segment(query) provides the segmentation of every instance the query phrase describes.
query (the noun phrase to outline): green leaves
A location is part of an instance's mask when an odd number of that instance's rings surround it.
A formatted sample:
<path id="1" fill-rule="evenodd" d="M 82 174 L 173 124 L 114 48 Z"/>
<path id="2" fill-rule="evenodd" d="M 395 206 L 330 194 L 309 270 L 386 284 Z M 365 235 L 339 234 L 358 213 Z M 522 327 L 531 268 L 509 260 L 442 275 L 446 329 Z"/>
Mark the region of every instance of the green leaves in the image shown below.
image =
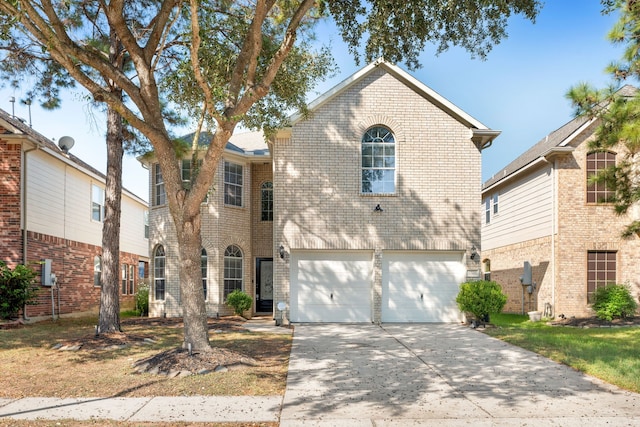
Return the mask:
<path id="1" fill-rule="evenodd" d="M 38 288 L 36 285 L 36 272 L 31 268 L 24 265 L 18 265 L 12 270 L 5 262 L 0 260 L 0 318 L 9 318 L 18 314 L 25 304 L 33 304 L 36 297 Z"/>

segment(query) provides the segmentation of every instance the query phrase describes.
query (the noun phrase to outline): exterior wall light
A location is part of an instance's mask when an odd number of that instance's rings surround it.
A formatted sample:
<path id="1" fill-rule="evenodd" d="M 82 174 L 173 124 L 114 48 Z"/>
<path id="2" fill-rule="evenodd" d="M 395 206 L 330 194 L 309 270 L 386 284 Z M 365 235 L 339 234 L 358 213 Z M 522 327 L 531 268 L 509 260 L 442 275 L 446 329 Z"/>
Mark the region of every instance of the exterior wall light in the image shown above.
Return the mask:
<path id="1" fill-rule="evenodd" d="M 284 259 L 285 253 L 285 249 L 283 245 L 281 244 L 279 247 L 279 254 L 281 259 Z"/>

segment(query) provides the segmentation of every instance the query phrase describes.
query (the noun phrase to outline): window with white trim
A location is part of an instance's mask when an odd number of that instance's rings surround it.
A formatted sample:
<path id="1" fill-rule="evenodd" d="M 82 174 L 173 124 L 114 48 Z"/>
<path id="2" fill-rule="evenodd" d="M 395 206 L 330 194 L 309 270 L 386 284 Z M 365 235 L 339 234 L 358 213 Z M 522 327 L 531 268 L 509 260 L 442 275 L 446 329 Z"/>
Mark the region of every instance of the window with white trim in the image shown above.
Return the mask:
<path id="1" fill-rule="evenodd" d="M 135 286 L 135 266 L 133 265 L 129 265 L 129 294 L 132 295 L 134 294 Z"/>
<path id="2" fill-rule="evenodd" d="M 149 230 L 150 232 L 149 225 L 149 211 L 144 211 L 143 215 L 144 233 L 144 238 L 148 239 L 149 237 Z"/>
<path id="3" fill-rule="evenodd" d="M 94 258 L 94 286 L 99 287 L 103 286 L 102 285 L 102 279 L 101 275 L 102 263 L 101 256 L 97 255 Z"/>
<path id="4" fill-rule="evenodd" d="M 162 245 L 160 245 L 155 248 L 153 261 L 154 263 L 154 300 L 165 300 L 165 286 L 166 282 L 165 275 L 165 270 L 166 260 L 165 251 Z"/>
<path id="5" fill-rule="evenodd" d="M 121 292 L 124 296 L 128 293 L 128 274 L 129 270 L 127 264 L 121 264 Z"/>
<path id="6" fill-rule="evenodd" d="M 225 205 L 242 207 L 243 172 L 243 166 L 241 165 L 224 161 L 224 201 Z"/>
<path id="7" fill-rule="evenodd" d="M 207 297 L 207 279 L 208 271 L 207 267 L 208 263 L 207 253 L 205 249 L 203 248 L 202 247 L 201 254 L 201 267 L 202 283 L 204 295 L 204 298 L 206 301 Z"/>
<path id="8" fill-rule="evenodd" d="M 153 205 L 157 206 L 166 205 L 166 196 L 164 180 L 161 172 L 160 165 L 156 163 L 154 166 L 154 181 L 153 192 L 154 190 L 153 199 Z"/>
<path id="9" fill-rule="evenodd" d="M 485 197 L 485 223 L 488 224 L 490 223 L 491 217 L 491 200 L 488 196 L 486 199 Z"/>
<path id="10" fill-rule="evenodd" d="M 493 200 L 493 213 L 494 215 L 498 214 L 499 210 L 498 201 L 499 203 L 499 197 L 498 193 L 494 193 L 492 198 Z"/>
<path id="11" fill-rule="evenodd" d="M 361 166 L 362 170 L 361 187 L 362 194 L 391 194 L 395 193 L 395 178 L 396 174 L 395 165 L 395 139 L 392 133 L 388 128 L 381 126 L 375 126 L 366 131 L 362 138 L 361 145 Z"/>
<path id="12" fill-rule="evenodd" d="M 272 182 L 267 181 L 262 184 L 261 189 L 261 221 L 273 221 L 273 186 Z"/>
<path id="13" fill-rule="evenodd" d="M 243 255 L 241 249 L 235 245 L 231 245 L 226 248 L 224 255 L 224 298 L 226 299 L 229 293 L 235 290 L 242 290 L 243 284 Z"/>
<path id="14" fill-rule="evenodd" d="M 105 209 L 105 194 L 104 189 L 92 183 L 92 220 L 102 222 L 104 221 Z"/>

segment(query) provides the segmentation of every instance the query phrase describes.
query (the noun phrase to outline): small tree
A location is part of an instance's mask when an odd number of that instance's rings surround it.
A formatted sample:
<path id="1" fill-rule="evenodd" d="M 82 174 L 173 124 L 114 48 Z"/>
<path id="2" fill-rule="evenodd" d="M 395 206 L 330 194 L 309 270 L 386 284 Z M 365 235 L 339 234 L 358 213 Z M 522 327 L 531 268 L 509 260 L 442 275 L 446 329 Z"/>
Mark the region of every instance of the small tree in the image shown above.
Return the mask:
<path id="1" fill-rule="evenodd" d="M 251 308 L 253 299 L 249 295 L 242 291 L 238 290 L 235 290 L 227 296 L 226 304 L 234 309 L 234 314 L 241 316 L 246 311 Z"/>
<path id="2" fill-rule="evenodd" d="M 621 318 L 632 317 L 635 313 L 637 308 L 637 304 L 627 286 L 620 284 L 612 284 L 606 286 L 597 288 L 594 294 L 594 302 L 592 306 L 598 318 L 610 321 L 616 318 Z"/>
<path id="3" fill-rule="evenodd" d="M 149 309 L 149 286 L 146 284 L 141 284 L 138 289 L 135 295 L 135 310 L 140 316 L 144 316 L 148 315 Z"/>
<path id="4" fill-rule="evenodd" d="M 506 304 L 507 297 L 502 291 L 501 287 L 496 282 L 492 281 L 479 280 L 479 281 L 466 282 L 461 285 L 456 301 L 461 311 L 473 314 L 477 320 L 484 322 L 488 322 L 490 313 L 500 313 Z"/>
<path id="5" fill-rule="evenodd" d="M 36 277 L 37 273 L 33 268 L 23 265 L 17 265 L 13 270 L 7 266 L 4 261 L 0 261 L 0 318 L 6 319 L 17 315 L 19 311 L 26 304 L 35 304 L 34 301 L 37 295 Z"/>

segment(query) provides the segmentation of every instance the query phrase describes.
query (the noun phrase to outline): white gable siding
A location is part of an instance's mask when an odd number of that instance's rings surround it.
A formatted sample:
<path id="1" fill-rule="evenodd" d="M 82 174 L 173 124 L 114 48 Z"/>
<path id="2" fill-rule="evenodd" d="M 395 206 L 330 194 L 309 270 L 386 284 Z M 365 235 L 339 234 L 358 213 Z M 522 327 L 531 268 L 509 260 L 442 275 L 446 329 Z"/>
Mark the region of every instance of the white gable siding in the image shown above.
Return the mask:
<path id="1" fill-rule="evenodd" d="M 121 216 L 120 251 L 146 255 L 148 251 L 148 241 L 144 236 L 144 213 L 147 209 L 138 202 L 123 194 L 121 202 Z"/>
<path id="2" fill-rule="evenodd" d="M 35 232 L 98 246 L 102 244 L 102 223 L 91 219 L 91 192 L 93 183 L 104 189 L 105 185 L 103 181 L 88 175 L 58 160 L 41 151 L 35 151 L 27 154 L 27 196 L 28 200 L 27 223 L 28 230 Z M 123 193 L 122 199 L 121 234 L 121 251 L 147 256 L 148 250 L 147 241 L 144 237 L 144 211 L 148 208 L 142 203 Z"/>
<path id="3" fill-rule="evenodd" d="M 483 193 L 482 207 L 482 249 L 487 250 L 551 235 L 553 223 L 553 211 L 552 170 L 550 166 L 546 166 L 504 187 L 499 187 L 492 191 L 490 190 Z M 499 195 L 499 213 L 494 216 L 492 204 L 490 224 L 485 224 L 484 203 L 485 197 L 492 197 L 497 191 Z"/>
<path id="4" fill-rule="evenodd" d="M 64 221 L 65 201 L 62 195 L 65 184 L 64 173 L 65 166 L 60 162 L 50 162 L 50 156 L 41 151 L 34 151 L 27 154 L 27 201 L 28 205 L 27 218 L 27 228 L 32 231 L 64 238 L 65 231 Z"/>

